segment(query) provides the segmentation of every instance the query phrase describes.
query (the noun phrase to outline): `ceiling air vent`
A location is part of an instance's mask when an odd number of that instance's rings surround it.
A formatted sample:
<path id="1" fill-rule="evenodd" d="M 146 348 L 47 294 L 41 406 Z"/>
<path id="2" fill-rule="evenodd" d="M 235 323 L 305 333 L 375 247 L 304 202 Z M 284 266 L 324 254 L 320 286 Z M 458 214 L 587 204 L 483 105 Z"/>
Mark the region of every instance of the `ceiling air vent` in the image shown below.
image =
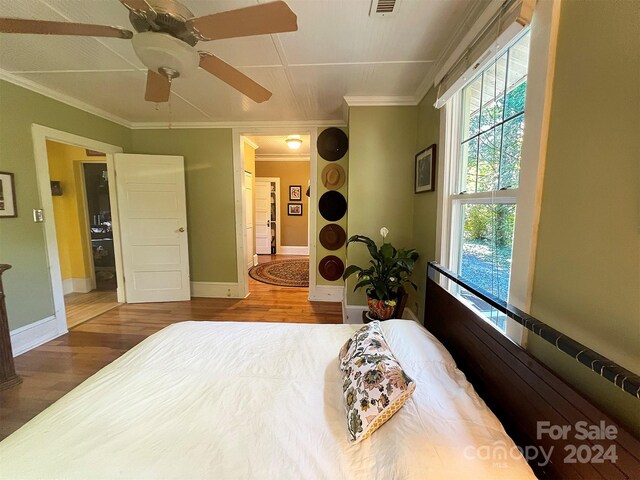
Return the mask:
<path id="1" fill-rule="evenodd" d="M 372 0 L 370 12 L 370 16 L 375 16 L 382 17 L 394 15 L 397 11 L 400 0 Z"/>

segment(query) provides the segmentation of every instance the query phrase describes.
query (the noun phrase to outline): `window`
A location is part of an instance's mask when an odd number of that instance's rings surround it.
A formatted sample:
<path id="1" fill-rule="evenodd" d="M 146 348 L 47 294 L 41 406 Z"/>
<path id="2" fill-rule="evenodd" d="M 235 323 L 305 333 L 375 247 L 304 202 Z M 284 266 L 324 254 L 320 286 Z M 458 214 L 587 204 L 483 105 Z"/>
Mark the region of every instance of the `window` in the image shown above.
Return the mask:
<path id="1" fill-rule="evenodd" d="M 451 152 L 451 163 L 448 200 L 450 214 L 448 255 L 450 268 L 472 283 L 504 300 L 508 300 L 515 222 L 517 207 L 524 120 L 530 33 L 526 31 L 453 97 L 447 107 L 452 132 L 449 138 Z M 466 299 L 502 331 L 506 331 L 506 318 L 467 291 L 457 291 L 459 295 Z"/>

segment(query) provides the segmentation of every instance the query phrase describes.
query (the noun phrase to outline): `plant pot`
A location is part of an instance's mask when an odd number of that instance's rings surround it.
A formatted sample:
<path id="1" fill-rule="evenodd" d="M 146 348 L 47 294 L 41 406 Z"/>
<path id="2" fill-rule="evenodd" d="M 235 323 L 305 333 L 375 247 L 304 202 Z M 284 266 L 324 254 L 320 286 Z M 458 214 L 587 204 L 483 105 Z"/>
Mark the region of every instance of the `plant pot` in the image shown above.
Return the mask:
<path id="1" fill-rule="evenodd" d="M 370 316 L 379 320 L 386 320 L 392 317 L 395 311 L 397 305 L 397 301 L 393 300 L 381 300 L 370 298 L 368 298 L 368 304 Z"/>

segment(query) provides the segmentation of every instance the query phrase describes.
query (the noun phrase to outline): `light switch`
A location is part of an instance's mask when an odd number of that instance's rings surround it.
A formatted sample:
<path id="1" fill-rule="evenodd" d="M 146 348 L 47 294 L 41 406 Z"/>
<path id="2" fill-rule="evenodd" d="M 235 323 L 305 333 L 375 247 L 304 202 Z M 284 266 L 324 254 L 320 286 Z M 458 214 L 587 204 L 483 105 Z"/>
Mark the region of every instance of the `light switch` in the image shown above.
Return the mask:
<path id="1" fill-rule="evenodd" d="M 40 223 L 44 222 L 44 217 L 43 210 L 41 209 L 33 209 L 33 221 L 36 223 Z"/>

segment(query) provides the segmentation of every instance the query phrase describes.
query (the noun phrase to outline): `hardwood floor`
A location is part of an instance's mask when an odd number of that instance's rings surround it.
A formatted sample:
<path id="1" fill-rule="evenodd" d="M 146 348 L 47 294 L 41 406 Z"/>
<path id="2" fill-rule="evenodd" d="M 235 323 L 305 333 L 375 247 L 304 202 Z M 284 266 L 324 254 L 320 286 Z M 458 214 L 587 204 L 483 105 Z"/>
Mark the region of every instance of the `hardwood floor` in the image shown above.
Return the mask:
<path id="1" fill-rule="evenodd" d="M 68 328 L 78 325 L 120 305 L 117 301 L 117 296 L 116 291 L 101 291 L 95 290 L 88 293 L 73 293 L 69 294 L 64 297 Z"/>
<path id="2" fill-rule="evenodd" d="M 277 287 L 260 283 L 250 279 L 250 296 L 245 299 L 222 299 L 196 298 L 186 302 L 138 304 L 124 304 L 73 328 L 67 334 L 15 358 L 16 370 L 23 378 L 23 383 L 11 389 L 0 392 L 0 439 L 4 438 L 35 416 L 94 373 L 123 354 L 151 334 L 170 324 L 186 320 L 246 321 L 305 323 L 342 323 L 341 303 L 308 302 L 308 288 Z"/>

